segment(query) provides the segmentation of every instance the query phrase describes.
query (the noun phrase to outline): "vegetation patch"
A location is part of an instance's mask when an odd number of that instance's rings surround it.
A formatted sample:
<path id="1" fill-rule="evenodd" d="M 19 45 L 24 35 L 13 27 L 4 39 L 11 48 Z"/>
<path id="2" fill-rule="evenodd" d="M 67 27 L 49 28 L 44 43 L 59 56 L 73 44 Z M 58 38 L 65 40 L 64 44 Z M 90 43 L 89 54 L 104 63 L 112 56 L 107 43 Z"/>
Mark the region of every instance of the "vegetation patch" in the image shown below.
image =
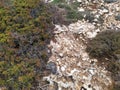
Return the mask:
<path id="1" fill-rule="evenodd" d="M 89 54 L 91 58 L 96 58 L 98 59 L 100 63 L 103 63 L 104 62 L 106 66 L 106 69 L 110 71 L 112 74 L 113 79 L 116 81 L 115 78 L 119 77 L 120 75 L 120 33 L 119 29 L 118 31 L 111 30 L 107 30 L 107 31 L 102 32 L 97 35 L 96 37 L 91 40 L 89 40 L 87 46 L 86 50 Z M 117 87 L 115 86 L 116 89 L 119 86 L 118 84 Z M 120 81 L 120 79 L 117 79 L 117 81 Z"/>
<path id="2" fill-rule="evenodd" d="M 108 58 L 113 59 L 117 58 L 117 54 L 119 54 L 120 46 L 120 31 L 109 31 L 111 30 L 99 33 L 95 38 L 94 38 L 88 42 L 87 52 L 89 52 L 89 54 L 91 57 L 98 58 Z"/>
<path id="3" fill-rule="evenodd" d="M 68 23 L 67 24 L 73 23 L 71 22 L 75 22 L 79 20 L 83 20 L 83 19 L 91 23 L 95 22 L 102 23 L 103 21 L 102 17 L 100 17 L 98 21 L 94 21 L 95 17 L 95 15 L 90 11 L 92 10 L 86 9 L 82 10 L 84 11 L 80 11 L 79 12 L 78 7 L 81 7 L 79 6 L 83 4 L 82 3 L 77 1 L 78 0 L 73 0 L 69 1 L 65 0 L 53 0 L 53 2 L 51 4 L 55 5 L 59 10 L 57 11 L 62 10 L 64 10 L 62 11 L 66 13 L 62 14 L 64 13 L 60 13 L 63 19 L 62 23 L 64 24 Z"/>
<path id="4" fill-rule="evenodd" d="M 51 54 L 52 53 L 48 53 L 48 49 L 47 45 L 53 37 L 52 31 L 54 27 L 53 22 L 54 18 L 53 13 L 51 10 L 51 5 L 47 4 L 40 0 L 1 0 L 0 3 L 0 87 L 5 87 L 9 90 L 31 90 L 32 87 L 36 88 L 38 83 L 40 83 L 40 80 L 46 68 L 46 64 L 48 59 Z"/>
<path id="5" fill-rule="evenodd" d="M 65 21 L 63 22 L 68 22 L 69 23 L 74 22 L 78 20 L 82 20 L 84 17 L 83 12 L 79 12 L 77 9 L 77 7 L 81 6 L 80 5 L 80 2 L 76 1 L 78 0 L 73 1 L 69 1 L 69 2 L 66 0 L 53 0 L 52 4 L 56 6 L 60 9 L 64 10 L 66 13 L 63 15 L 61 16 L 63 17 Z"/>

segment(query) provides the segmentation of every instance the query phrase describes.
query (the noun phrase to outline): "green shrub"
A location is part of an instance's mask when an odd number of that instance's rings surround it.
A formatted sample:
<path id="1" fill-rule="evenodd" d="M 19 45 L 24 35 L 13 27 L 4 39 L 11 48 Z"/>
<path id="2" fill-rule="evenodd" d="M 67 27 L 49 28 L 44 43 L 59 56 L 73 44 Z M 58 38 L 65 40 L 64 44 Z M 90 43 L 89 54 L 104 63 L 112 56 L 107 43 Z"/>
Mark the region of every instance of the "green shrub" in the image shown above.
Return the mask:
<path id="1" fill-rule="evenodd" d="M 44 71 L 48 58 L 50 55 L 50 53 L 46 53 L 48 49 L 47 44 L 49 44 L 50 40 L 53 36 L 52 34 L 52 30 L 54 27 L 52 23 L 53 17 L 53 15 L 51 11 L 50 12 L 51 6 L 48 4 L 46 4 L 40 0 L 7 0 L 10 2 L 6 2 L 6 0 L 2 0 L 1 2 L 0 0 L 0 87 L 5 87 L 9 90 L 30 90 L 34 83 L 39 81 L 38 79 Z M 36 88 L 36 83 L 35 86 Z"/>
<path id="2" fill-rule="evenodd" d="M 84 16 L 83 13 L 79 12 L 77 9 L 77 7 L 81 4 L 77 1 L 73 2 L 74 1 L 69 1 L 69 3 L 67 3 L 67 0 L 55 0 L 52 2 L 54 6 L 55 4 L 58 8 L 63 9 L 64 9 L 66 13 L 67 14 L 61 16 L 68 22 L 68 23 L 71 22 L 69 23 L 77 21 L 78 20 L 82 20 Z"/>

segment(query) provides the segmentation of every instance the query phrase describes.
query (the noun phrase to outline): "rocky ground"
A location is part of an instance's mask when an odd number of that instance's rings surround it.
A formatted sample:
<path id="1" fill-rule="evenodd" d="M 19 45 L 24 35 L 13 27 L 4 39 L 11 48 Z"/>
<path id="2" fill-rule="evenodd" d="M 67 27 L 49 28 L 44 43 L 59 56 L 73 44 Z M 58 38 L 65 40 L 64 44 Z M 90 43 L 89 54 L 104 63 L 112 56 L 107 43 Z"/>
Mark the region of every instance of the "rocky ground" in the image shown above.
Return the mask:
<path id="1" fill-rule="evenodd" d="M 113 82 L 110 72 L 107 71 L 104 66 L 100 66 L 96 63 L 98 63 L 97 59 L 91 59 L 85 50 L 86 48 L 87 40 L 92 38 L 96 36 L 97 34 L 98 33 L 105 30 L 112 29 L 116 30 L 120 29 L 120 1 L 118 0 L 78 0 L 78 2 L 81 2 L 79 8 L 78 6 L 78 11 L 86 12 L 86 10 L 91 12 L 92 14 L 93 19 L 91 20 L 89 15 L 87 19 L 86 18 L 87 14 L 84 15 L 85 19 L 72 23 L 68 26 L 64 25 L 55 25 L 55 27 L 54 31 L 55 37 L 48 46 L 51 49 L 52 55 L 49 59 L 48 63 L 48 67 L 50 68 L 52 73 L 48 76 L 45 76 L 43 79 L 49 81 L 49 85 L 47 90 L 109 90 L 112 88 Z M 55 64 L 50 64 L 53 63 Z"/>

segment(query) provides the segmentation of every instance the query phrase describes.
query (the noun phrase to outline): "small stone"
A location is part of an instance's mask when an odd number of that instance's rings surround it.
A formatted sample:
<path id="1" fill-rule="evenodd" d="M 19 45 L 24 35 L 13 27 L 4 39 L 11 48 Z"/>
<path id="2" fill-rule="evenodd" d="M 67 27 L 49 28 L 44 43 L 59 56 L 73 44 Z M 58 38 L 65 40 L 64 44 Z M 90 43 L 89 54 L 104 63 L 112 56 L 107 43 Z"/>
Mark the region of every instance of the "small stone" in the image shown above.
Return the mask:
<path id="1" fill-rule="evenodd" d="M 82 0 L 77 0 L 78 2 L 82 2 Z"/>
<path id="2" fill-rule="evenodd" d="M 78 8 L 78 11 L 82 12 L 85 11 L 84 8 Z"/>
<path id="3" fill-rule="evenodd" d="M 65 67 L 61 67 L 61 71 L 65 71 Z"/>
<path id="4" fill-rule="evenodd" d="M 87 89 L 83 87 L 82 86 L 80 90 L 87 90 Z"/>
<path id="5" fill-rule="evenodd" d="M 46 65 L 46 69 L 51 71 L 52 74 L 56 74 L 57 70 L 56 64 L 54 62 L 50 62 Z"/>
<path id="6" fill-rule="evenodd" d="M 59 53 L 59 56 L 62 57 L 63 57 L 63 53 Z"/>
<path id="7" fill-rule="evenodd" d="M 106 13 L 110 12 L 106 9 L 103 9 L 104 14 L 105 13 Z"/>
<path id="8" fill-rule="evenodd" d="M 95 74 L 93 69 L 90 69 L 89 71 L 93 76 Z"/>

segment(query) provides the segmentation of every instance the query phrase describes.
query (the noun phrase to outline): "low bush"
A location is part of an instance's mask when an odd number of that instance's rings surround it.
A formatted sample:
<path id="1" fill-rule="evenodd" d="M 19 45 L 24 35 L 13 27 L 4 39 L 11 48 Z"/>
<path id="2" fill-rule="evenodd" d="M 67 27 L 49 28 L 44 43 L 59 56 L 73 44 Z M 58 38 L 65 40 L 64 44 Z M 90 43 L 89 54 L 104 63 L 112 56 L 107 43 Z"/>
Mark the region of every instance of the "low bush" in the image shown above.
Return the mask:
<path id="1" fill-rule="evenodd" d="M 120 47 L 120 31 L 107 31 L 99 33 L 96 37 L 89 41 L 88 44 L 86 51 L 88 52 L 91 57 L 98 58 L 104 58 L 115 59 L 119 57 L 120 51 L 119 53 Z"/>
<path id="2" fill-rule="evenodd" d="M 104 61 L 104 64 L 107 70 L 111 72 L 112 77 L 115 81 L 116 82 L 116 78 L 118 77 L 120 77 L 120 73 L 119 75 L 120 71 L 120 31 L 109 30 L 107 31 L 106 31 L 99 33 L 96 37 L 91 40 L 89 40 L 87 46 L 86 51 L 90 54 L 88 55 L 92 58 L 97 58 L 99 62 L 99 63 L 103 63 Z M 115 88 L 120 87 L 120 85 L 116 85 L 115 83 L 114 89 L 112 90 L 119 90 Z M 117 81 L 119 81 L 120 79 L 118 78 Z"/>
<path id="3" fill-rule="evenodd" d="M 74 1 L 69 1 L 69 4 L 67 0 L 53 0 L 52 4 L 56 6 L 60 9 L 64 9 L 66 13 L 63 15 L 62 16 L 66 21 L 67 22 L 69 23 L 74 22 L 78 20 L 82 20 L 84 17 L 83 13 L 78 11 L 77 8 L 80 4 L 77 0 L 76 0 L 73 2 Z"/>
<path id="4" fill-rule="evenodd" d="M 51 38 L 53 37 L 52 30 L 54 27 L 52 21 L 53 23 L 53 17 L 54 17 L 51 11 L 50 12 L 51 6 L 52 5 L 46 4 L 41 0 L 1 0 L 0 3 L 0 87 L 5 87 L 9 90 L 30 90 L 32 86 L 36 87 L 36 83 L 34 86 L 34 82 L 39 82 L 41 75 L 45 71 L 48 58 L 50 55 L 47 50 L 48 50 L 47 44 L 49 44 Z"/>

